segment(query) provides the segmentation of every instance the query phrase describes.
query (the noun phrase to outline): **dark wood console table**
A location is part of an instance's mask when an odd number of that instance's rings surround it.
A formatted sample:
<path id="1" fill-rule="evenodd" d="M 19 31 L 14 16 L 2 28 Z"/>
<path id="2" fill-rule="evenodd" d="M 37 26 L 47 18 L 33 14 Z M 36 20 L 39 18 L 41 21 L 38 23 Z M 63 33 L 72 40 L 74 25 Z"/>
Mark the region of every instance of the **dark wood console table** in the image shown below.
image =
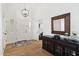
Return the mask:
<path id="1" fill-rule="evenodd" d="M 79 56 L 79 42 L 75 43 L 68 40 L 63 39 L 57 40 L 53 37 L 49 35 L 45 36 L 42 36 L 42 48 L 46 50 L 56 56 Z"/>

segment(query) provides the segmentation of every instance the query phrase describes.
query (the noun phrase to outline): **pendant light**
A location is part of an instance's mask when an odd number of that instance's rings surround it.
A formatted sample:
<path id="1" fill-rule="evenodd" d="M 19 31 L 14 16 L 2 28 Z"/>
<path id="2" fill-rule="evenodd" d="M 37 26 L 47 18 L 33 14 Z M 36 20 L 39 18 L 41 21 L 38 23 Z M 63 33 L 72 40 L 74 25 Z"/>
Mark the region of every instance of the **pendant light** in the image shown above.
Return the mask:
<path id="1" fill-rule="evenodd" d="M 29 11 L 30 10 L 26 9 L 25 3 L 24 2 L 24 7 L 21 11 L 22 15 L 24 16 L 22 17 L 27 17 L 29 15 Z"/>

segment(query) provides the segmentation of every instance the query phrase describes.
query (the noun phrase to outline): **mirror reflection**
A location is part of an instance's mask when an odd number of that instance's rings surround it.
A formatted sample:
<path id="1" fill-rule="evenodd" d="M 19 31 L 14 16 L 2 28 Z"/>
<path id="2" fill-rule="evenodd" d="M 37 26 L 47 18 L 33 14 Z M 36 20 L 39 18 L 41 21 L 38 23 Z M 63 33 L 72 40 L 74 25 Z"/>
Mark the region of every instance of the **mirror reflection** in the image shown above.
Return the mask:
<path id="1" fill-rule="evenodd" d="M 65 24 L 64 19 L 63 17 L 62 19 L 58 19 L 53 21 L 53 27 L 54 25 L 53 30 L 56 31 L 65 31 L 64 27 L 65 28 L 64 22 Z"/>

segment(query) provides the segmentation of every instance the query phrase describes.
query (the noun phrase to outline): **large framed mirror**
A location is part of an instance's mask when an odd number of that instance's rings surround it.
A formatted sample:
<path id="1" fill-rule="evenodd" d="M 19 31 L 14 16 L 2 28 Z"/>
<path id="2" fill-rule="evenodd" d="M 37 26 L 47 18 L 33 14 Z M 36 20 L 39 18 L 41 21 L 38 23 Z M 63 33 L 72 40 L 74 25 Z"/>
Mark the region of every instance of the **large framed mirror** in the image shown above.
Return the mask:
<path id="1" fill-rule="evenodd" d="M 59 34 L 64 35 L 65 33 L 69 33 L 67 34 L 70 35 L 70 13 L 66 13 L 66 14 L 59 15 L 54 17 L 51 17 L 51 29 L 53 34 Z"/>

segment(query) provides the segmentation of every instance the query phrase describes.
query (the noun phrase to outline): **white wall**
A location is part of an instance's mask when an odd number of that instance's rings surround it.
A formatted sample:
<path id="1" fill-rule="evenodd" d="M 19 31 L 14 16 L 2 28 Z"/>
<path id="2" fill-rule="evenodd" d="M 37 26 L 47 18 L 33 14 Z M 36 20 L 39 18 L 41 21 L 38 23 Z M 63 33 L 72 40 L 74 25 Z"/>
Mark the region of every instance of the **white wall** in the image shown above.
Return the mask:
<path id="1" fill-rule="evenodd" d="M 78 6 L 79 6 L 79 4 L 77 4 L 75 3 L 73 4 L 73 3 L 72 4 L 68 4 L 68 3 L 63 4 L 65 3 L 61 4 L 60 3 L 58 4 L 58 3 L 56 4 L 55 2 L 54 4 L 40 4 L 41 7 L 39 7 L 39 11 L 36 12 L 38 14 L 34 16 L 39 16 L 37 18 L 42 19 L 44 24 L 43 30 L 44 34 L 51 34 L 51 17 L 53 17 L 58 15 L 65 14 L 65 13 L 69 13 L 70 12 L 71 13 L 71 22 L 70 25 L 71 25 L 71 34 L 72 32 L 76 32 L 78 34 L 79 37 L 79 27 L 78 26 L 79 26 L 78 22 L 79 22 L 79 17 L 78 16 L 79 16 L 79 7 Z M 39 12 L 40 11 L 40 12 Z"/>
<path id="2" fill-rule="evenodd" d="M 69 4 L 65 3 L 64 5 L 64 3 L 62 4 L 56 3 L 58 4 L 54 3 L 46 4 L 47 3 L 43 4 L 42 3 L 38 4 L 31 4 L 27 3 L 29 4 L 25 4 L 26 8 L 29 9 L 30 13 L 30 17 L 32 25 L 31 30 L 33 32 L 29 33 L 32 35 L 29 37 L 32 37 L 32 39 L 38 39 L 39 32 L 38 23 L 39 25 L 39 20 L 41 20 L 43 24 L 41 31 L 43 31 L 44 34 L 51 34 L 51 17 L 63 14 L 70 12 L 71 14 L 71 33 L 74 32 L 76 32 L 79 36 L 79 30 L 78 32 L 79 28 L 79 23 L 78 25 L 79 19 L 78 21 L 79 17 L 78 18 L 79 14 L 78 11 L 79 13 L 79 6 L 78 8 L 79 4 Z M 5 8 L 8 10 L 6 11 L 5 9 L 5 14 L 7 14 L 4 16 L 8 16 L 4 18 L 7 20 L 8 23 L 7 24 L 8 29 L 7 27 L 8 37 L 8 41 L 12 42 L 15 41 L 19 40 L 20 39 L 26 39 L 24 35 L 26 34 L 22 33 L 24 32 L 20 33 L 22 30 L 25 31 L 25 26 L 26 24 L 24 23 L 26 23 L 30 22 L 28 20 L 23 18 L 20 14 L 20 10 L 24 8 L 24 4 L 5 4 Z M 14 19 L 15 23 L 14 21 L 15 25 L 11 26 L 10 21 L 10 19 Z M 23 21 L 24 25 L 20 25 L 20 23 L 21 21 L 22 23 Z M 19 21 L 18 25 L 17 22 L 17 21 Z"/>
<path id="3" fill-rule="evenodd" d="M 50 9 L 48 11 L 50 12 L 48 12 L 48 16 L 52 17 L 51 16 L 61 15 L 62 14 L 70 12 L 71 13 L 71 23 L 70 24 L 71 24 L 71 34 L 72 32 L 76 32 L 79 35 L 79 31 L 78 30 L 79 30 L 78 24 L 79 25 L 78 22 L 79 22 L 78 18 L 79 19 L 78 15 L 79 15 L 79 7 L 78 6 L 79 6 L 79 4 L 53 4 L 53 6 L 52 6 L 53 8 L 50 8 L 51 5 L 49 5 L 49 7 Z M 55 8 L 53 9 L 53 8 Z"/>
<path id="4" fill-rule="evenodd" d="M 0 3 L 0 56 L 4 55 L 3 54 L 3 43 L 2 36 L 3 38 L 2 33 L 2 8 Z"/>
<path id="5" fill-rule="evenodd" d="M 12 43 L 12 42 L 20 41 L 21 40 L 35 39 L 35 38 L 32 38 L 32 32 L 33 32 L 33 15 L 32 14 L 33 14 L 33 11 L 34 9 L 33 9 L 33 6 L 35 6 L 34 4 L 27 4 L 27 5 L 24 4 L 17 4 L 15 3 L 15 4 L 3 4 L 3 6 L 4 8 L 3 9 L 6 9 L 4 10 L 4 18 L 7 22 L 6 22 L 6 28 L 7 28 L 7 43 Z M 29 10 L 29 16 L 25 18 L 22 16 L 21 11 L 24 8 L 26 7 Z M 30 23 L 31 23 L 31 27 L 30 28 L 28 28 Z M 13 22 L 10 21 L 13 20 Z M 24 7 L 24 6 L 26 6 Z M 35 24 L 35 23 L 34 23 Z M 27 27 L 28 26 L 28 27 Z"/>

